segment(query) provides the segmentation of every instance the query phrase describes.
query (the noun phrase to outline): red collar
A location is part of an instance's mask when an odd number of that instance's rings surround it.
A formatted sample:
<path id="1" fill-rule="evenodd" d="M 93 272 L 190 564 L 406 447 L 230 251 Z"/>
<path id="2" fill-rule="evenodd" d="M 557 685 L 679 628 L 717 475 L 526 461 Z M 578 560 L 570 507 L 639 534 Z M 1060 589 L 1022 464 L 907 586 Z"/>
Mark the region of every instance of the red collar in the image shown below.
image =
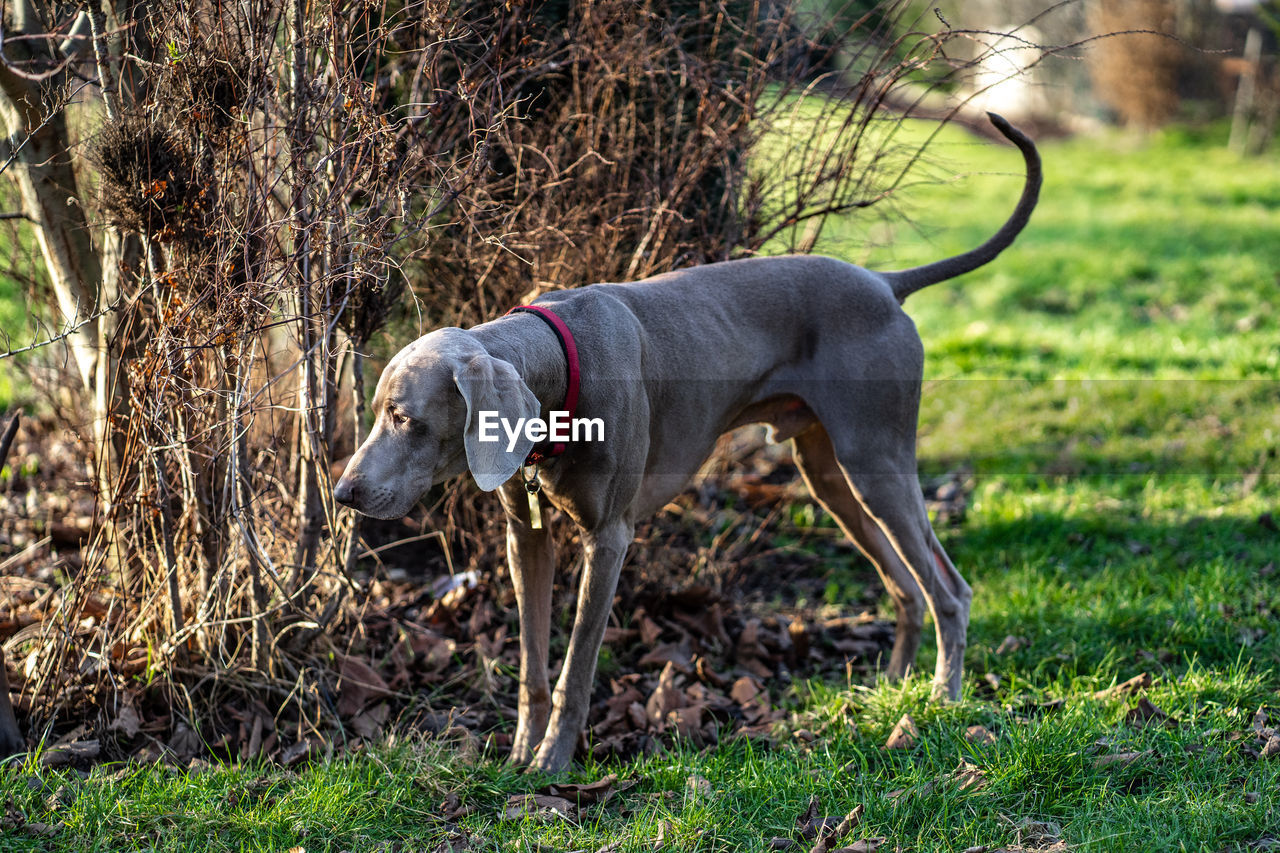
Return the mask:
<path id="1" fill-rule="evenodd" d="M 536 305 L 513 307 L 507 314 L 523 312 L 534 314 L 546 322 L 555 333 L 560 343 L 565 356 L 568 376 L 564 407 L 571 421 L 575 417 L 579 398 L 580 372 L 578 353 L 575 340 L 570 330 L 561 318 L 548 308 Z M 547 448 L 534 448 L 525 459 L 525 465 L 535 465 L 549 458 L 563 454 L 568 447 L 563 443 L 556 443 Z"/>

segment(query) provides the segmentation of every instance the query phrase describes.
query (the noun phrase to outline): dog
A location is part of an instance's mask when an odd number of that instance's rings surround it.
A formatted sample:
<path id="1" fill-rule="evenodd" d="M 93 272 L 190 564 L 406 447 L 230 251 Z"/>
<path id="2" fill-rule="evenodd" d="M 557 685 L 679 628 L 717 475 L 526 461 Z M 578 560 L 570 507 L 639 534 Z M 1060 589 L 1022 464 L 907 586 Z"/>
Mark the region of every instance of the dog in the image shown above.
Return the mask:
<path id="1" fill-rule="evenodd" d="M 402 517 L 431 486 L 469 471 L 481 490 L 497 490 L 508 520 L 506 546 L 520 619 L 519 709 L 511 759 L 554 773 L 569 765 L 586 719 L 597 659 L 623 560 L 637 522 L 668 503 L 697 471 L 722 433 L 745 424 L 767 423 L 775 440 L 792 440 L 795 460 L 809 490 L 877 569 L 896 606 L 896 635 L 884 676 L 901 679 L 916 659 L 926 605 L 935 620 L 938 654 L 933 683 L 936 698 L 957 698 L 960 688 L 972 591 L 943 550 L 930 526 L 917 477 L 915 442 L 923 369 L 923 343 L 901 303 L 912 292 L 978 268 L 994 259 L 1024 228 L 1037 202 L 1043 175 L 1035 144 L 1000 116 L 988 114 L 994 126 L 1022 152 L 1026 171 L 1024 189 L 1012 215 L 989 241 L 962 255 L 903 271 L 879 273 L 818 256 L 760 257 L 709 264 L 630 283 L 604 283 L 544 294 L 533 305 L 468 330 L 444 327 L 416 340 L 391 359 L 379 380 L 373 404 L 376 423 L 334 487 L 334 500 L 377 519 Z M 586 557 L 569 647 L 554 692 L 549 688 L 548 663 L 554 558 L 552 538 L 541 524 L 542 496 L 579 526 Z M 545 424 L 559 405 L 605 424 L 603 441 L 540 442 L 546 431 L 507 428 L 538 419 Z"/>

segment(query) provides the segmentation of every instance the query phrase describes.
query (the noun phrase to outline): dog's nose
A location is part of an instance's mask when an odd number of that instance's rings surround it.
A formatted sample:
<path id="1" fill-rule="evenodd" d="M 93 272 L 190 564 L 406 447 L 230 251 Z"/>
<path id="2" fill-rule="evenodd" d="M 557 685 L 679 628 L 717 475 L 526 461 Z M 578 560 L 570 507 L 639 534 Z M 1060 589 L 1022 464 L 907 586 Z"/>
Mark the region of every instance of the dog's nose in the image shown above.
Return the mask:
<path id="1" fill-rule="evenodd" d="M 333 489 L 333 494 L 335 501 L 346 506 L 354 506 L 356 502 L 359 488 L 344 477 L 340 479 Z"/>

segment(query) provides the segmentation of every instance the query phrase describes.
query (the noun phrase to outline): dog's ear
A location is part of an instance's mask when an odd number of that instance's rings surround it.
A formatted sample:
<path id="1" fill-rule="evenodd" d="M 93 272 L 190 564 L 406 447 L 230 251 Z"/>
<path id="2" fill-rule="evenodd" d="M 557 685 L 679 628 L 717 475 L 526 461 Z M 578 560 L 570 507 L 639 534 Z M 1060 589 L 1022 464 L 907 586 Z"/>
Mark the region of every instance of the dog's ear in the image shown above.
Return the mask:
<path id="1" fill-rule="evenodd" d="M 492 431 L 498 438 L 494 441 L 480 441 L 480 417 L 482 412 L 492 412 L 511 423 L 538 416 L 541 405 L 510 362 L 481 353 L 459 364 L 453 377 L 465 401 L 467 410 L 464 437 L 464 447 L 469 470 L 478 486 L 485 491 L 492 491 L 512 477 L 521 466 L 533 446 L 522 430 L 513 448 L 508 451 L 509 437 L 501 428 Z"/>

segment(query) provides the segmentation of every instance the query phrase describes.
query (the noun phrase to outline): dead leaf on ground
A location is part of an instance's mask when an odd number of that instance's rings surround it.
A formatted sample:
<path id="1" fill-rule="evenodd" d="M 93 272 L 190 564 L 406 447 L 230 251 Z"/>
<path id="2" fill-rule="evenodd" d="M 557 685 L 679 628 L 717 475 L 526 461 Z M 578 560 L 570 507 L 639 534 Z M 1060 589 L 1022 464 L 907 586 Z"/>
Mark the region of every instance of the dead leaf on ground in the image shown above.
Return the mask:
<path id="1" fill-rule="evenodd" d="M 965 736 L 966 740 L 972 743 L 983 745 L 988 745 L 996 743 L 997 739 L 995 735 L 985 727 L 981 725 L 971 725 L 966 729 Z"/>
<path id="2" fill-rule="evenodd" d="M 863 804 L 858 804 L 842 819 L 833 827 L 828 824 L 819 832 L 816 842 L 809 853 L 832 853 L 837 843 L 854 829 L 859 824 L 864 808 Z"/>
<path id="3" fill-rule="evenodd" d="M 890 734 L 884 746 L 885 749 L 904 749 L 912 747 L 919 740 L 919 733 L 913 718 L 905 712 Z"/>
<path id="4" fill-rule="evenodd" d="M 835 849 L 830 853 L 874 853 L 882 847 L 888 841 L 887 837 L 874 837 L 860 840 L 851 845 Z"/>
<path id="5" fill-rule="evenodd" d="M 1150 754 L 1149 750 L 1142 751 L 1114 753 L 1098 756 L 1094 758 L 1092 763 L 1095 768 L 1099 768 L 1115 764 L 1126 766 Z"/>
<path id="6" fill-rule="evenodd" d="M 687 674 L 693 672 L 693 663 L 688 640 L 677 643 L 669 643 L 658 646 L 640 658 L 636 665 L 644 668 L 672 665 L 682 673 Z"/>
<path id="7" fill-rule="evenodd" d="M 657 835 L 652 844 L 652 849 L 656 851 L 661 850 L 667 846 L 667 836 L 672 828 L 671 822 L 664 820 L 659 823 Z"/>
<path id="8" fill-rule="evenodd" d="M 1123 682 L 1095 692 L 1092 697 L 1100 700 L 1118 696 L 1132 694 L 1151 687 L 1154 681 L 1148 672 L 1143 672 L 1138 675 L 1132 677 Z"/>
<path id="9" fill-rule="evenodd" d="M 1164 724 L 1172 722 L 1168 714 L 1156 706 L 1144 696 L 1139 698 L 1137 705 L 1128 712 L 1125 717 L 1125 722 L 1131 725 Z"/>
<path id="10" fill-rule="evenodd" d="M 1268 728 L 1268 715 L 1265 707 L 1259 707 L 1252 719 L 1252 727 L 1254 731 L 1260 733 Z"/>
<path id="11" fill-rule="evenodd" d="M 108 731 L 119 734 L 126 739 L 131 739 L 137 736 L 141 729 L 142 721 L 132 699 L 124 703 L 116 717 L 108 727 Z"/>
<path id="12" fill-rule="evenodd" d="M 384 679 L 363 659 L 350 655 L 335 653 L 339 666 L 339 680 L 337 684 L 338 697 L 337 708 L 340 717 L 350 718 L 375 699 L 388 697 L 392 695 Z"/>
<path id="13" fill-rule="evenodd" d="M 455 792 L 449 792 L 440 805 L 441 816 L 447 821 L 454 822 L 474 812 L 474 807 L 462 804 L 459 794 Z"/>
<path id="14" fill-rule="evenodd" d="M 1026 638 L 1012 635 L 1007 635 L 995 650 L 995 654 L 1002 655 L 1014 652 L 1028 645 Z"/>
<path id="15" fill-rule="evenodd" d="M 544 819 L 554 817 L 566 819 L 573 821 L 577 819 L 577 808 L 567 799 L 553 795 L 541 794 L 517 794 L 509 797 L 502 818 L 504 820 L 518 820 L 526 818 Z"/>
<path id="16" fill-rule="evenodd" d="M 593 783 L 553 783 L 542 789 L 542 793 L 566 799 L 581 807 L 592 804 L 606 802 L 614 796 L 635 786 L 637 782 L 633 780 L 619 781 L 617 775 L 611 773 Z"/>
<path id="17" fill-rule="evenodd" d="M 1280 735 L 1274 735 L 1269 737 L 1260 752 L 1260 756 L 1264 758 L 1269 758 L 1280 755 Z"/>
<path id="18" fill-rule="evenodd" d="M 685 706 L 687 700 L 683 691 L 675 685 L 675 665 L 669 661 L 664 667 L 657 687 L 648 699 L 645 708 L 648 720 L 656 726 L 662 727 L 669 712 Z"/>
<path id="19" fill-rule="evenodd" d="M 976 791 L 986 786 L 987 779 L 984 771 L 976 765 L 962 760 L 959 766 L 952 776 L 958 783 L 960 791 Z"/>
<path id="20" fill-rule="evenodd" d="M 97 758 L 100 752 L 100 742 L 96 738 L 53 747 L 42 753 L 40 761 L 43 766 L 50 768 L 64 767 L 74 763 L 91 761 Z"/>
<path id="21" fill-rule="evenodd" d="M 698 774 L 693 774 L 686 780 L 686 791 L 689 796 L 693 798 L 708 798 L 713 794 L 713 789 L 710 781 Z"/>

